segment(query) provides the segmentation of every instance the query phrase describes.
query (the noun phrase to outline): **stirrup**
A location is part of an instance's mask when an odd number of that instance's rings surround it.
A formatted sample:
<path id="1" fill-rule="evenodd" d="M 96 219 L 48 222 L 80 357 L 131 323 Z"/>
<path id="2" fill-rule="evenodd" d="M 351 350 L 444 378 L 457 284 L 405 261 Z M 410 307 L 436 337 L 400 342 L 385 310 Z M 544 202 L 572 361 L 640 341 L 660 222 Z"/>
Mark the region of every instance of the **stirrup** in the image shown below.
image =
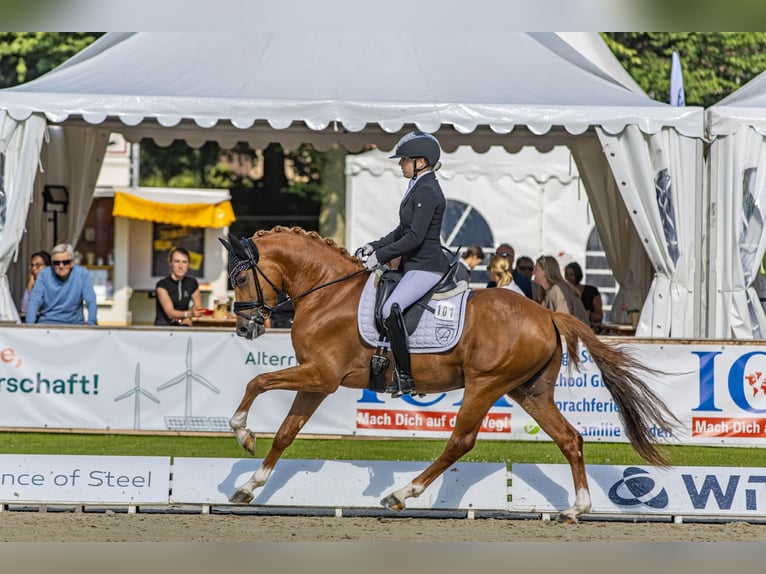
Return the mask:
<path id="1" fill-rule="evenodd" d="M 397 398 L 406 394 L 413 395 L 418 394 L 415 390 L 415 382 L 412 376 L 407 373 L 400 373 L 394 368 L 394 374 L 390 385 L 386 387 L 384 392 L 391 393 L 391 398 Z"/>

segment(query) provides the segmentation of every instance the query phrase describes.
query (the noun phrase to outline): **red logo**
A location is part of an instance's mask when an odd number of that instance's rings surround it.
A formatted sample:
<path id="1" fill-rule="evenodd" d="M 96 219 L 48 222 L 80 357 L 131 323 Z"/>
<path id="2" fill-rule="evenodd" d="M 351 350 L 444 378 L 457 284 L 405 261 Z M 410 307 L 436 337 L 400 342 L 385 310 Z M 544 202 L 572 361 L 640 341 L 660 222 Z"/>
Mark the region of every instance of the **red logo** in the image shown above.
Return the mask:
<path id="1" fill-rule="evenodd" d="M 766 375 L 759 371 L 755 372 L 750 374 L 745 375 L 745 379 L 748 384 L 752 389 L 752 397 L 758 396 L 759 391 L 766 398 Z"/>

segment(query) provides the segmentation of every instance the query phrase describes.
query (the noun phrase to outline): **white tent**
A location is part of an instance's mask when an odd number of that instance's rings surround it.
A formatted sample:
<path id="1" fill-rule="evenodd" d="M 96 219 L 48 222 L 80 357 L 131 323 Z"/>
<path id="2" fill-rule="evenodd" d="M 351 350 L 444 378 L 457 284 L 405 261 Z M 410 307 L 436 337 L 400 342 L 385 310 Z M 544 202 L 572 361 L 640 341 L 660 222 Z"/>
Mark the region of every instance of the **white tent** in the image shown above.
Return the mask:
<path id="1" fill-rule="evenodd" d="M 766 236 L 763 223 L 766 216 L 766 171 L 762 168 L 766 163 L 766 73 L 763 73 L 707 110 L 706 129 L 711 140 L 708 162 L 711 210 L 709 259 L 709 335 L 718 338 L 766 338 L 766 317 L 754 286 L 766 247 Z"/>
<path id="2" fill-rule="evenodd" d="M 480 155 L 464 145 L 454 152 L 442 154 L 442 167 L 437 173 L 448 204 L 443 237 L 444 244 L 454 249 L 476 242 L 486 249 L 492 249 L 503 242 L 510 242 L 518 254 L 536 257 L 544 253 L 557 256 L 562 266 L 574 260 L 585 265 L 587 243 L 595 224 L 589 208 L 588 199 L 568 148 L 559 145 L 544 154 L 529 146 L 511 155 L 501 148 L 493 148 Z M 405 191 L 399 166 L 387 157 L 391 154 L 373 150 L 365 153 L 348 155 L 346 159 L 346 245 L 362 245 L 380 237 L 395 227 L 398 221 L 398 200 Z"/>
<path id="3" fill-rule="evenodd" d="M 461 32 L 447 33 L 440 27 L 426 26 L 419 32 L 354 31 L 353 26 L 325 34 L 321 21 L 313 32 L 303 30 L 255 33 L 110 33 L 47 76 L 0 92 L 0 151 L 4 156 L 5 189 L 9 207 L 22 217 L 8 221 L 0 239 L 0 317 L 14 317 L 5 275 L 22 231 L 25 209 L 44 183 L 66 184 L 76 201 L 66 232 L 71 239 L 78 235 L 110 131 L 119 132 L 131 142 L 149 136 L 161 143 L 183 138 L 195 146 L 214 139 L 225 145 L 245 140 L 258 149 L 275 140 L 289 148 L 306 141 L 323 150 L 337 143 L 353 151 L 368 143 L 389 150 L 404 131 L 416 128 L 435 133 L 447 152 L 465 143 L 481 152 L 496 144 L 512 152 L 531 144 L 544 151 L 556 145 L 568 145 L 583 179 L 611 268 L 623 289 L 615 304 L 644 305 L 638 335 L 684 337 L 699 336 L 702 303 L 697 272 L 702 215 L 701 191 L 702 109 L 675 108 L 629 90 L 594 61 L 551 34 Z M 60 125 L 60 136 L 42 146 L 46 123 Z M 500 5 L 494 18 L 511 20 L 511 9 Z M 645 290 L 653 268 L 655 275 L 647 297 Z M 45 171 L 35 179 L 38 157 Z"/>

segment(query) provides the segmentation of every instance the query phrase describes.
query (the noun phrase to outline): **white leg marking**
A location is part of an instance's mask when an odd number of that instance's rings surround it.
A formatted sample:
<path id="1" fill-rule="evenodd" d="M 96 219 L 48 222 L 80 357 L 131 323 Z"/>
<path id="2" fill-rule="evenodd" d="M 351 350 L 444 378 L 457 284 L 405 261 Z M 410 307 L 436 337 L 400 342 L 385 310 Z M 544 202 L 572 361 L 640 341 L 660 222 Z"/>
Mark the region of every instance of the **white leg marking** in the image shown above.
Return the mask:
<path id="1" fill-rule="evenodd" d="M 576 494 L 576 497 L 574 507 L 578 510 L 578 514 L 586 513 L 590 512 L 591 508 L 591 500 L 589 492 L 586 488 L 580 488 Z"/>
<path id="2" fill-rule="evenodd" d="M 235 431 L 246 427 L 247 412 L 238 411 L 230 418 L 229 423 L 230 427 Z"/>
<path id="3" fill-rule="evenodd" d="M 569 519 L 575 523 L 578 519 L 579 515 L 590 512 L 591 508 L 591 501 L 589 491 L 585 488 L 581 488 L 577 491 L 575 501 L 572 507 L 566 510 L 561 512 L 560 517 L 564 517 Z"/>
<path id="4" fill-rule="evenodd" d="M 264 485 L 273 471 L 273 468 L 260 467 L 251 477 L 248 481 L 238 488 L 238 490 L 244 490 L 252 493 L 253 490 Z"/>
<path id="5" fill-rule="evenodd" d="M 414 497 L 418 497 L 425 489 L 420 485 L 414 485 L 413 483 L 409 483 L 409 484 L 402 488 L 398 490 L 393 492 L 392 494 L 398 501 L 404 502 L 407 498 Z"/>
<path id="6" fill-rule="evenodd" d="M 267 468 L 262 466 L 255 472 L 252 479 L 258 487 L 264 485 L 272 473 L 274 468 Z"/>

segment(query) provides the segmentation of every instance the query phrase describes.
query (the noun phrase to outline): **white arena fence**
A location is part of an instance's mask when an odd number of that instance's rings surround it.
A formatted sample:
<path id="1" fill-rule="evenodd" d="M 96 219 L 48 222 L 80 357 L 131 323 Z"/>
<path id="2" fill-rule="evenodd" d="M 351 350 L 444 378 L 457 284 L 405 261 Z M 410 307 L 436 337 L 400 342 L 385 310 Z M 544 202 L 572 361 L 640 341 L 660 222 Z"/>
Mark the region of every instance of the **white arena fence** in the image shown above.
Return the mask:
<path id="1" fill-rule="evenodd" d="M 288 332 L 271 332 L 251 342 L 219 329 L 96 328 L 13 326 L 0 328 L 0 423 L 6 429 L 63 429 L 125 431 L 186 431 L 229 432 L 228 421 L 241 399 L 248 381 L 257 374 L 297 364 Z M 671 444 L 757 446 L 766 445 L 766 344 L 759 342 L 621 340 L 642 363 L 669 374 L 648 381 L 683 423 L 671 437 L 655 429 L 659 441 Z M 463 394 L 459 391 L 426 396 L 393 399 L 384 394 L 342 388 L 327 398 L 301 432 L 310 435 L 448 438 Z M 580 370 L 571 372 L 562 364 L 555 398 L 560 409 L 587 441 L 627 442 L 617 409 L 586 349 L 580 349 Z M 550 440 L 521 408 L 510 400 L 500 399 L 484 419 L 480 439 L 523 440 Z M 274 433 L 288 411 L 294 393 L 276 390 L 257 397 L 247 423 L 255 433 Z"/>
<path id="2" fill-rule="evenodd" d="M 6 510 L 25 505 L 65 505 L 124 506 L 129 513 L 139 511 L 142 506 L 174 508 L 195 505 L 204 513 L 228 505 L 228 498 L 261 465 L 262 459 L 100 456 L 0 455 L 0 508 Z M 664 469 L 648 466 L 586 465 L 593 501 L 592 517 L 663 517 L 677 522 L 700 516 L 755 521 L 766 517 L 766 470 L 759 468 L 683 467 Z M 546 520 L 574 503 L 569 465 L 514 464 L 510 473 L 504 463 L 457 463 L 430 485 L 420 497 L 407 500 L 409 511 L 462 511 L 464 517 L 473 518 L 483 513 L 536 515 Z M 355 461 L 333 461 L 281 459 L 264 487 L 255 491 L 255 498 L 248 508 L 269 508 L 332 509 L 336 516 L 362 509 L 380 509 L 379 501 L 390 492 L 405 485 L 426 468 L 429 462 Z"/>

